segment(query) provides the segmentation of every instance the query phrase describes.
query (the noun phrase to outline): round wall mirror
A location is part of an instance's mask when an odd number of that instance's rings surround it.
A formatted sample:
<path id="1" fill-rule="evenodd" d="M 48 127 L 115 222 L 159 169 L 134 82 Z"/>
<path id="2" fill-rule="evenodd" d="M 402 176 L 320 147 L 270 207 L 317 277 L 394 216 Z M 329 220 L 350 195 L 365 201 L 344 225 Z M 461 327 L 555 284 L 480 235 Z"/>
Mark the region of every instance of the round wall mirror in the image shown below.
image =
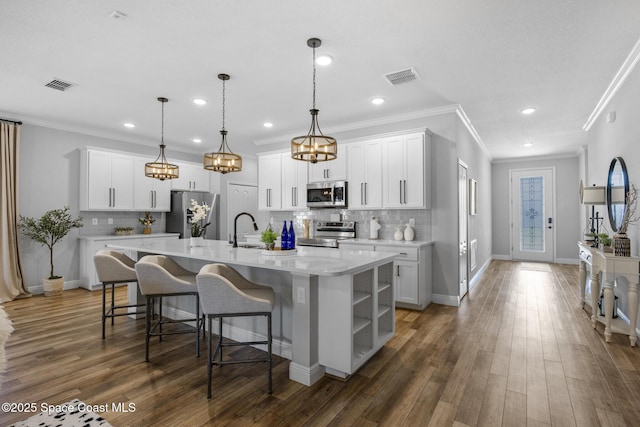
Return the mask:
<path id="1" fill-rule="evenodd" d="M 614 232 L 617 232 L 622 224 L 623 217 L 626 209 L 626 196 L 629 191 L 629 180 L 626 165 L 622 157 L 616 157 L 611 162 L 609 170 L 606 191 L 606 197 L 610 224 Z"/>

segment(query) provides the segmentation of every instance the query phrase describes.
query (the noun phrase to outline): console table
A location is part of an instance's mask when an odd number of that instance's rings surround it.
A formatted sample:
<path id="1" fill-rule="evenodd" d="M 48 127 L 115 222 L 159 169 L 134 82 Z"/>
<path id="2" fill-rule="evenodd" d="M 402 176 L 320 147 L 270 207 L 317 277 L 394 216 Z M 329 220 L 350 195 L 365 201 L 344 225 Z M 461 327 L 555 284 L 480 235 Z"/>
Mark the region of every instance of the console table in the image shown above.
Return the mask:
<path id="1" fill-rule="evenodd" d="M 590 269 L 591 287 L 591 303 L 592 311 L 591 322 L 594 330 L 598 322 L 605 324 L 605 330 L 604 334 L 606 342 L 610 342 L 612 333 L 628 334 L 631 346 L 635 346 L 637 340 L 636 331 L 636 326 L 638 314 L 638 281 L 640 273 L 640 257 L 629 257 L 615 256 L 611 253 L 605 253 L 582 242 L 578 242 L 580 264 L 579 269 L 580 303 L 583 308 L 586 301 L 585 296 L 585 289 L 587 285 L 587 273 Z M 629 283 L 627 295 L 629 308 L 629 325 L 621 318 L 613 319 L 614 297 L 614 286 L 616 278 L 625 276 Z M 600 293 L 600 280 L 601 272 L 604 279 L 603 289 L 605 316 L 601 316 L 598 306 L 598 301 Z"/>

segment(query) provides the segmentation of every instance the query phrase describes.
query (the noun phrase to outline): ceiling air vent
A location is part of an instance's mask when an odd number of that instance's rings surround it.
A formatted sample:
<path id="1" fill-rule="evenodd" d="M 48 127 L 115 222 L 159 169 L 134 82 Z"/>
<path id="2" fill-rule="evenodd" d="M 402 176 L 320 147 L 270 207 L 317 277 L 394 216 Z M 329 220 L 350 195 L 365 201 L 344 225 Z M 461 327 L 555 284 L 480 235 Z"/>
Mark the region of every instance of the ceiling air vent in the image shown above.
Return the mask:
<path id="1" fill-rule="evenodd" d="M 390 73 L 384 76 L 387 81 L 392 85 L 396 85 L 409 82 L 420 79 L 419 75 L 413 67 L 410 68 Z"/>
<path id="2" fill-rule="evenodd" d="M 59 79 L 55 79 L 44 85 L 47 87 L 57 90 L 62 91 L 66 91 L 77 85 L 73 83 L 67 82 Z"/>

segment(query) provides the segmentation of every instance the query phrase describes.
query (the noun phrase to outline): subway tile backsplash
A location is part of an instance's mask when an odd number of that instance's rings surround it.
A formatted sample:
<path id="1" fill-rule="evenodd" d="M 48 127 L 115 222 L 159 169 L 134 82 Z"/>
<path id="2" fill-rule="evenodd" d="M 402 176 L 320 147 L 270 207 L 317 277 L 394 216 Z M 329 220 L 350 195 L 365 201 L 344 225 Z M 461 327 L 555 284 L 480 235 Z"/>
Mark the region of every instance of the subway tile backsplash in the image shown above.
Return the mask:
<path id="1" fill-rule="evenodd" d="M 143 226 L 139 223 L 138 219 L 144 217 L 144 212 L 134 212 L 112 211 L 107 212 L 85 211 L 81 211 L 80 215 L 83 219 L 83 227 L 79 229 L 79 236 L 91 236 L 114 235 L 114 227 L 134 227 L 134 234 L 141 234 Z M 161 212 L 152 212 L 152 216 L 157 220 L 152 226 L 152 233 L 163 233 L 166 229 L 165 214 Z M 93 219 L 97 219 L 98 224 L 93 226 Z M 113 224 L 109 224 L 109 218 L 113 219 Z"/>
<path id="2" fill-rule="evenodd" d="M 279 231 L 284 220 L 293 220 L 297 236 L 301 236 L 303 231 L 303 219 L 313 219 L 314 223 L 318 221 L 329 221 L 331 214 L 340 213 L 345 221 L 356 221 L 357 233 L 358 238 L 369 238 L 369 229 L 371 217 L 377 217 L 382 227 L 379 232 L 379 239 L 392 239 L 396 228 L 400 227 L 404 230 L 405 226 L 412 217 L 415 221 L 415 240 L 424 241 L 431 240 L 431 211 L 426 209 L 394 210 L 363 210 L 315 209 L 311 210 L 278 212 L 259 212 L 258 217 L 258 225 L 267 224 L 272 217 L 274 228 Z"/>

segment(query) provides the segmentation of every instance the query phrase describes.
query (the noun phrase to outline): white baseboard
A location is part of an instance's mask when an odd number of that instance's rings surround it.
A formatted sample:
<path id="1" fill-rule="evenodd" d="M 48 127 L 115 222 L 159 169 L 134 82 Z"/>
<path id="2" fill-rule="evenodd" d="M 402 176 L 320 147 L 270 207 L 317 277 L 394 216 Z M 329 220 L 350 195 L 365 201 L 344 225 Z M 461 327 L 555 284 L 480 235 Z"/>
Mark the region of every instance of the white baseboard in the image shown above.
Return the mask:
<path id="1" fill-rule="evenodd" d="M 244 329 L 223 323 L 223 336 L 238 342 L 257 341 L 265 341 L 266 337 Z M 291 361 L 292 357 L 292 347 L 290 343 L 275 339 L 272 340 L 272 353 Z M 193 318 L 194 314 L 189 312 L 171 307 L 163 306 L 163 314 L 171 319 L 180 320 Z M 214 320 L 211 325 L 216 335 L 219 327 L 219 320 Z M 255 345 L 254 347 L 262 350 L 267 351 L 266 345 Z M 194 322 L 186 322 L 190 325 L 195 328 Z"/>
<path id="2" fill-rule="evenodd" d="M 493 259 L 490 257 L 482 266 L 476 273 L 473 278 L 469 281 L 469 290 L 473 289 L 473 288 L 477 283 L 480 279 L 490 264 Z"/>
<path id="3" fill-rule="evenodd" d="M 290 379 L 305 385 L 310 386 L 322 378 L 325 374 L 325 367 L 321 365 L 317 364 L 313 365 L 310 369 L 295 363 L 292 361 L 289 366 L 289 377 Z"/>
<path id="4" fill-rule="evenodd" d="M 578 265 L 579 263 L 579 259 L 577 258 L 556 258 L 554 263 L 563 264 Z"/>
<path id="5" fill-rule="evenodd" d="M 493 256 L 492 254 L 492 259 L 495 260 L 511 261 L 512 259 L 511 255 L 498 255 L 494 254 Z"/>
<path id="6" fill-rule="evenodd" d="M 80 287 L 81 281 L 79 280 L 73 280 L 69 281 L 65 281 L 64 283 L 63 290 L 75 289 Z M 37 285 L 28 287 L 28 291 L 32 294 L 38 295 L 39 294 L 43 294 L 44 292 L 44 284 L 39 284 L 41 285 Z"/>
<path id="7" fill-rule="evenodd" d="M 444 305 L 455 306 L 455 307 L 459 306 L 460 301 L 458 296 L 445 295 L 441 294 L 432 294 L 432 302 L 435 303 Z"/>

